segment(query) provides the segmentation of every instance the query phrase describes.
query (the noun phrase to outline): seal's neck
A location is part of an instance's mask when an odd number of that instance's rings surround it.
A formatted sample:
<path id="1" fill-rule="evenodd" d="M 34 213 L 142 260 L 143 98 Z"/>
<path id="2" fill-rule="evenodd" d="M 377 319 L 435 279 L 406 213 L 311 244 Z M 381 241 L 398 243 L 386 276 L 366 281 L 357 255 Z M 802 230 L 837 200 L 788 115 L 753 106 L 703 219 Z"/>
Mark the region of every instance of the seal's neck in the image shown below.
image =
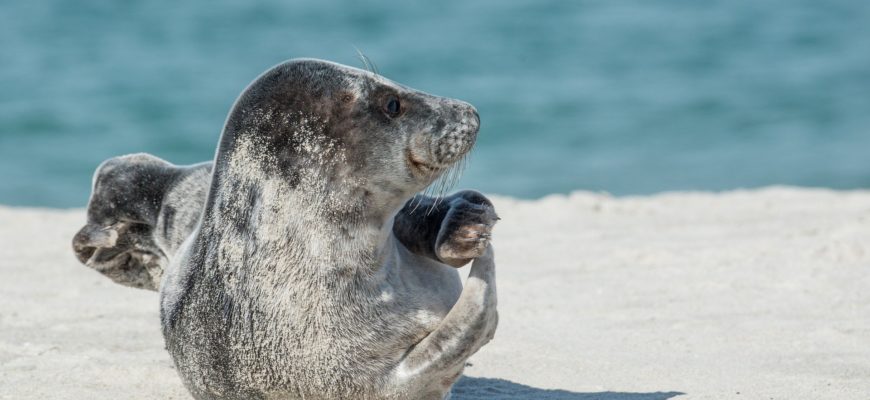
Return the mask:
<path id="1" fill-rule="evenodd" d="M 302 273 L 300 268 L 317 273 L 342 272 L 372 272 L 380 266 L 381 248 L 390 232 L 386 218 L 356 213 L 338 213 L 322 205 L 336 200 L 314 196 L 306 191 L 297 189 L 286 191 L 274 189 L 282 185 L 269 181 L 262 181 L 255 185 L 243 185 L 232 191 L 223 190 L 221 196 L 215 201 L 210 220 L 226 248 L 238 251 L 236 264 L 250 270 L 264 268 L 279 272 L 285 267 Z"/>
<path id="2" fill-rule="evenodd" d="M 346 271 L 363 272 L 375 269 L 380 265 L 381 249 L 390 231 L 388 222 L 394 210 L 402 204 L 402 199 L 372 208 L 367 202 L 366 190 L 342 178 L 339 172 L 316 165 L 311 168 L 299 168 L 294 179 L 290 180 L 263 167 L 262 155 L 252 152 L 253 148 L 242 145 L 223 163 L 216 164 L 208 206 L 203 223 L 221 239 L 222 252 L 225 259 L 221 264 L 253 270 L 263 269 L 278 272 L 284 268 L 294 269 L 290 273 L 301 272 L 300 268 L 313 269 L 314 275 L 331 271 Z"/>

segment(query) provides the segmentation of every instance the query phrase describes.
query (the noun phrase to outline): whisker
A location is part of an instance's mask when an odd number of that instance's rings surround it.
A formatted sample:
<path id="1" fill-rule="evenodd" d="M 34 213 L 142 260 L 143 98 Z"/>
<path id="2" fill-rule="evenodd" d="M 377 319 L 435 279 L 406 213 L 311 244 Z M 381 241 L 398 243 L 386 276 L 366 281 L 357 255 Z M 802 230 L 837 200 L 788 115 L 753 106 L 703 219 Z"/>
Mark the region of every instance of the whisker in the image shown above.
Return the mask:
<path id="1" fill-rule="evenodd" d="M 371 67 L 371 72 L 375 74 L 376 75 L 380 75 L 379 70 L 376 64 L 367 56 L 366 58 L 367 58 Z"/>
<path id="2" fill-rule="evenodd" d="M 414 196 L 411 200 L 413 207 L 408 213 L 412 214 L 415 212 L 422 202 L 423 198 L 425 195 L 422 193 L 418 193 L 418 194 Z"/>
<path id="3" fill-rule="evenodd" d="M 434 193 L 438 193 L 439 191 L 437 188 L 440 183 L 443 175 L 437 178 L 427 187 L 427 191 L 433 194 L 434 200 L 431 205 L 427 209 L 425 215 L 429 215 L 437 207 L 440 197 L 434 195 Z"/>
<path id="4" fill-rule="evenodd" d="M 369 58 L 361 51 L 358 47 L 354 46 L 355 52 L 356 50 L 357 57 L 363 64 L 365 69 L 370 72 L 373 72 L 371 66 Z"/>
<path id="5" fill-rule="evenodd" d="M 449 190 L 453 188 L 461 175 L 462 158 L 459 161 L 455 163 L 436 180 L 430 187 L 437 192 L 437 195 L 431 206 L 427 211 L 427 215 L 434 211 L 443 200 Z"/>
<path id="6" fill-rule="evenodd" d="M 364 64 L 364 68 L 368 71 L 375 75 L 380 75 L 377 67 L 373 61 L 365 54 L 358 48 L 354 45 L 357 55 L 358 59 Z"/>

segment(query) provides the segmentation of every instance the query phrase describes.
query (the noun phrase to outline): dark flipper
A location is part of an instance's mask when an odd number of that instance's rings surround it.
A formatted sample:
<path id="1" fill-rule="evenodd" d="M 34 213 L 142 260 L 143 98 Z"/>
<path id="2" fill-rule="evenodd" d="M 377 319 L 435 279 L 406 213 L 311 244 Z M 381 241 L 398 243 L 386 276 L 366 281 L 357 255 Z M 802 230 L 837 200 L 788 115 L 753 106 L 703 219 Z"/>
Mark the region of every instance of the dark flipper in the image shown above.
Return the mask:
<path id="1" fill-rule="evenodd" d="M 443 198 L 436 198 L 419 195 L 409 200 L 397 214 L 394 220 L 393 233 L 406 248 L 416 254 L 456 267 L 463 266 L 473 259 L 483 255 L 489 242 L 492 228 L 498 219 L 492 204 L 485 196 L 475 191 L 465 190 Z"/>
<path id="2" fill-rule="evenodd" d="M 177 166 L 148 154 L 134 154 L 110 159 L 101 164 L 95 173 L 93 190 L 88 204 L 86 225 L 72 239 L 73 250 L 81 262 L 122 285 L 157 291 L 163 272 L 181 241 L 192 231 L 203 207 L 210 178 L 211 162 L 189 166 Z"/>

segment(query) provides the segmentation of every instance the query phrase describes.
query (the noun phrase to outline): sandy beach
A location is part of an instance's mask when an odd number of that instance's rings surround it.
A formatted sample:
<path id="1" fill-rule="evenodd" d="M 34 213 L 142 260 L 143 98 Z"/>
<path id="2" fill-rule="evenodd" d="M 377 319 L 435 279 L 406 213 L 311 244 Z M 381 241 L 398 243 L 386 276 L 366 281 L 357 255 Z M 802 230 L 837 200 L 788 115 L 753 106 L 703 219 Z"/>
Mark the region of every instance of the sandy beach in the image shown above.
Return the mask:
<path id="1" fill-rule="evenodd" d="M 669 193 L 640 197 L 619 197 L 583 192 L 528 201 L 493 197 L 502 220 L 494 232 L 498 277 L 500 323 L 495 339 L 471 359 L 464 378 L 454 389 L 453 399 L 663 400 L 668 399 L 870 399 L 870 191 L 839 191 L 777 187 L 717 193 Z M 76 262 L 68 242 L 83 222 L 84 211 L 0 207 L 0 399 L 189 399 L 164 349 L 159 327 L 157 294 L 117 285 Z"/>

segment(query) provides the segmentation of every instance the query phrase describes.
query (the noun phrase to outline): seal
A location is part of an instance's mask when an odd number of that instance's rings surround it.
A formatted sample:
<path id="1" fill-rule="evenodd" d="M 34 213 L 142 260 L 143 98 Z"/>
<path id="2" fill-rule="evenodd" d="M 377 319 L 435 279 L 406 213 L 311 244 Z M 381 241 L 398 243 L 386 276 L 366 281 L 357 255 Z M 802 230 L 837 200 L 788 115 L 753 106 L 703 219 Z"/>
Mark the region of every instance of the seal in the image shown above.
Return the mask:
<path id="1" fill-rule="evenodd" d="M 473 146 L 480 125 L 476 110 L 469 104 L 416 91 L 367 71 L 319 60 L 297 58 L 267 70 L 244 90 L 230 111 L 220 139 L 207 198 L 200 221 L 171 262 L 160 287 L 162 332 L 169 352 L 186 387 L 198 399 L 444 399 L 463 370 L 466 360 L 493 337 L 497 323 L 494 255 L 489 236 L 497 217 L 490 201 L 477 192 L 465 191 L 443 198 L 413 196 L 462 160 Z M 472 265 L 464 287 L 455 267 L 470 261 Z"/>
<path id="2" fill-rule="evenodd" d="M 157 291 L 164 270 L 182 242 L 190 235 L 199 219 L 208 191 L 212 162 L 185 166 L 177 166 L 152 155 L 142 153 L 115 157 L 105 161 L 98 167 L 94 175 L 91 194 L 87 209 L 87 223 L 72 239 L 73 250 L 79 260 L 120 285 Z"/>

